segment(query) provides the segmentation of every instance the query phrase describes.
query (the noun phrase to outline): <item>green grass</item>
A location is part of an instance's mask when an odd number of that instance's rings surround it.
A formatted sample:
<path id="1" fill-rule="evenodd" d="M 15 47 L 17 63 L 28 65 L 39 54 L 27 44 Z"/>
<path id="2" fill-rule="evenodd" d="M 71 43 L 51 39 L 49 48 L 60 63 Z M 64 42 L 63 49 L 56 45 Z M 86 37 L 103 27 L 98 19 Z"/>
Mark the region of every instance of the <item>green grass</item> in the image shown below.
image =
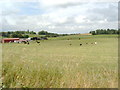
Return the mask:
<path id="1" fill-rule="evenodd" d="M 2 54 L 3 60 L 2 59 L 3 65 L 2 73 L 3 87 L 17 88 L 21 87 L 28 88 L 117 88 L 118 86 L 118 40 L 117 35 L 100 35 L 90 36 L 70 35 L 72 36 L 68 36 L 53 38 L 49 38 L 49 40 L 39 41 L 42 43 L 39 45 L 34 42 L 30 42 L 30 45 L 21 44 L 13 43 L 3 44 L 3 50 Z M 94 42 L 97 41 L 98 45 L 91 44 L 89 44 Z M 80 47 L 79 45 L 80 43 L 84 44 Z M 71 38 L 71 41 L 66 39 Z M 80 36 L 81 40 L 78 39 Z M 68 44 L 72 44 L 71 46 Z M 87 44 L 84 43 L 89 43 Z"/>
<path id="2" fill-rule="evenodd" d="M 0 40 L 1 39 L 4 37 L 0 36 Z"/>

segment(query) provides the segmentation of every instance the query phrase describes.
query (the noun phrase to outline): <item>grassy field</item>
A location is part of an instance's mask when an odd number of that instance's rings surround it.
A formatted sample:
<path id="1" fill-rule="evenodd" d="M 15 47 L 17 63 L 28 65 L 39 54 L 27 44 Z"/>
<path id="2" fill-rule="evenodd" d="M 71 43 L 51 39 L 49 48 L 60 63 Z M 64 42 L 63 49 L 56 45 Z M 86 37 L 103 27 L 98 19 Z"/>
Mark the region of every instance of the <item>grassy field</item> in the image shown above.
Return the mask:
<path id="1" fill-rule="evenodd" d="M 3 65 L 2 74 L 3 87 L 8 87 L 13 88 L 17 87 L 32 88 L 117 88 L 118 86 L 118 40 L 117 35 L 101 35 L 91 36 L 93 35 L 87 36 L 74 35 L 70 36 L 66 36 L 62 37 L 50 38 L 49 40 L 43 41 L 39 41 L 42 43 L 39 45 L 33 41 L 29 45 L 13 43 L 3 44 L 2 49 L 2 61 Z M 97 45 L 91 43 L 95 42 L 96 41 L 97 41 Z M 78 44 L 82 43 L 83 45 L 81 46 Z M 81 40 L 78 39 L 80 36 Z M 71 46 L 68 44 L 72 44 Z M 69 39 L 70 37 L 70 40 L 66 40 Z"/>

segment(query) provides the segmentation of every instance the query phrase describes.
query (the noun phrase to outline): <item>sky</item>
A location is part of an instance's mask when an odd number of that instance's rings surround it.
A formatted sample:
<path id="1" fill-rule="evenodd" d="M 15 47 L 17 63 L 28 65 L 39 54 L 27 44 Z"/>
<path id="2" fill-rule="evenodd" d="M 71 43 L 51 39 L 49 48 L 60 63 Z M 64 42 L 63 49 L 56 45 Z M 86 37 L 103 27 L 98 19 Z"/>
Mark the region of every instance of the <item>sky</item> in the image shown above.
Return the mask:
<path id="1" fill-rule="evenodd" d="M 101 29 L 106 29 L 110 28 L 113 29 L 117 29 L 118 27 L 118 2 L 81 2 L 81 0 L 35 0 L 34 2 L 29 0 L 29 1 L 24 0 L 20 1 L 10 0 L 5 0 L 2 2 L 0 2 L 0 26 L 0 31 L 7 31 L 28 30 L 37 32 L 43 30 L 50 32 L 57 33 L 87 33 L 92 30 Z"/>

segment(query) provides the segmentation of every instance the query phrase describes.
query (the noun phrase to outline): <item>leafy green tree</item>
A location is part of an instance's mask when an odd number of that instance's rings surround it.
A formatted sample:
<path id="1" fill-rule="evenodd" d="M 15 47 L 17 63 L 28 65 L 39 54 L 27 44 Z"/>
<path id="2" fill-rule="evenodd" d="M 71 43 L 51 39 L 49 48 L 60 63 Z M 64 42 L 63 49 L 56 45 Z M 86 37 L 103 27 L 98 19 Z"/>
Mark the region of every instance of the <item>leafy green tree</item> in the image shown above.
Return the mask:
<path id="1" fill-rule="evenodd" d="M 48 32 L 43 30 L 37 33 L 40 35 L 48 35 Z"/>
<path id="2" fill-rule="evenodd" d="M 21 34 L 18 34 L 18 38 L 23 38 L 25 37 Z"/>
<path id="3" fill-rule="evenodd" d="M 29 35 L 24 35 L 23 37 L 25 38 L 29 38 Z"/>
<path id="4" fill-rule="evenodd" d="M 89 32 L 93 35 L 96 35 L 95 31 L 91 31 Z"/>
<path id="5" fill-rule="evenodd" d="M 33 31 L 29 31 L 29 34 L 35 34 L 37 33 Z"/>
<path id="6" fill-rule="evenodd" d="M 18 34 L 15 33 L 10 36 L 13 38 L 18 38 Z"/>
<path id="7" fill-rule="evenodd" d="M 120 34 L 120 30 L 119 28 L 117 34 Z"/>
<path id="8" fill-rule="evenodd" d="M 6 32 L 2 32 L 1 35 L 2 33 L 2 37 L 9 37 L 9 34 Z"/>

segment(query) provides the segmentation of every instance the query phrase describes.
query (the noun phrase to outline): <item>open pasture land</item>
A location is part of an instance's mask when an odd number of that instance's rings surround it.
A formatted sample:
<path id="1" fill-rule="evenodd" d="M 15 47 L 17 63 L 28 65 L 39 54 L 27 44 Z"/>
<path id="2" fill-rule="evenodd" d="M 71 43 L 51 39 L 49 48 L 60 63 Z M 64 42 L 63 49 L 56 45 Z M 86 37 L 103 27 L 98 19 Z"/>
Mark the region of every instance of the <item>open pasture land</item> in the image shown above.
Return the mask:
<path id="1" fill-rule="evenodd" d="M 49 40 L 40 41 L 40 45 L 32 41 L 29 45 L 13 43 L 6 43 L 2 45 L 2 64 L 3 68 L 2 71 L 2 75 L 3 87 L 8 87 L 13 88 L 17 87 L 32 88 L 117 88 L 118 86 L 118 39 L 117 35 L 97 35 L 93 36 L 93 35 L 88 36 L 76 35 L 73 35 L 69 36 L 59 37 L 53 38 L 49 38 Z M 97 44 L 97 45 L 90 43 L 94 43 L 96 40 Z M 79 45 L 82 44 L 82 46 Z M 71 40 L 66 40 L 69 39 Z"/>

